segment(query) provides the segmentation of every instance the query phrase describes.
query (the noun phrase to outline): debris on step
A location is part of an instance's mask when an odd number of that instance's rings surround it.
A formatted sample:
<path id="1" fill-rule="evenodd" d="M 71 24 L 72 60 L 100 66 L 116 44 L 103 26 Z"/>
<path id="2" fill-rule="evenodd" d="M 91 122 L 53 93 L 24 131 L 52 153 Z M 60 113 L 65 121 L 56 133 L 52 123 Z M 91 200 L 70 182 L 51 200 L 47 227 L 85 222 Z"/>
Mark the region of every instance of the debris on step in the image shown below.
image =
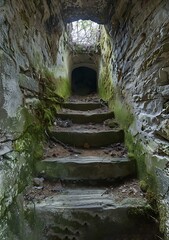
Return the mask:
<path id="1" fill-rule="evenodd" d="M 89 149 L 90 147 L 90 146 L 87 142 L 83 144 L 85 145 L 83 146 L 85 149 Z"/>
<path id="2" fill-rule="evenodd" d="M 48 143 L 46 145 L 45 149 L 46 153 L 44 156 L 45 158 L 45 155 L 48 156 L 49 152 L 48 154 L 49 150 L 51 154 L 52 151 L 52 155 L 50 154 L 52 157 L 56 157 L 59 156 L 58 146 L 63 148 L 65 149 L 72 154 L 80 154 L 82 153 L 78 150 L 72 147 L 67 145 L 68 144 L 65 144 L 61 141 L 57 139 L 53 136 L 49 136 L 49 135 L 46 131 L 46 135 L 48 139 Z M 51 151 L 48 149 L 52 149 Z M 48 144 L 48 148 L 47 146 Z"/>
<path id="3" fill-rule="evenodd" d="M 127 150 L 124 145 L 123 143 L 114 143 L 116 144 L 111 144 L 110 146 L 102 148 L 105 154 L 109 155 L 113 157 L 123 157 L 127 156 Z"/>
<path id="4" fill-rule="evenodd" d="M 114 196 L 115 200 L 118 201 L 122 201 L 126 199 L 127 198 L 138 198 L 146 200 L 144 192 L 140 189 L 139 182 L 137 179 L 131 179 L 127 180 L 124 180 L 118 183 L 113 183 L 115 184 L 108 187 L 103 188 L 103 191 L 100 192 L 100 196 L 106 195 L 110 194 L 110 196 Z M 30 198 L 31 199 L 38 200 L 47 198 L 47 197 L 55 195 L 56 193 L 59 194 L 67 191 L 68 186 L 64 184 L 59 180 L 60 181 L 52 181 L 44 180 L 43 183 L 43 189 L 34 188 L 34 186 L 30 187 L 29 186 L 27 190 L 24 194 L 25 198 L 28 202 Z M 89 187 L 90 190 L 93 187 Z M 82 189 L 83 191 L 83 186 Z"/>
<path id="5" fill-rule="evenodd" d="M 77 150 L 78 149 L 72 148 L 71 147 L 67 150 L 72 154 L 81 154 L 81 151 Z"/>
<path id="6" fill-rule="evenodd" d="M 127 151 L 123 144 L 122 143 L 111 145 L 107 147 L 101 148 L 91 148 L 87 142 L 84 146 L 83 145 L 84 149 L 67 146 L 65 147 L 58 143 L 49 141 L 45 143 L 44 150 L 44 154 L 43 158 L 58 157 L 65 157 L 69 156 L 73 154 L 79 154 L 82 156 L 94 156 L 107 157 L 107 155 L 114 157 L 126 157 L 127 155 Z"/>
<path id="7" fill-rule="evenodd" d="M 34 186 L 39 187 L 43 187 L 44 179 L 45 178 L 40 177 L 42 178 L 34 178 L 33 181 Z"/>
<path id="8" fill-rule="evenodd" d="M 104 106 L 108 106 L 108 102 L 103 100 L 104 99 L 101 99 L 99 100 L 102 105 Z"/>
<path id="9" fill-rule="evenodd" d="M 63 186 L 61 182 L 60 181 L 50 182 L 45 180 L 43 183 L 43 188 L 36 188 L 33 186 L 28 186 L 24 194 L 24 199 L 27 201 L 39 201 L 46 198 L 51 196 L 57 193 L 58 194 L 60 194 L 63 190 Z"/>
<path id="10" fill-rule="evenodd" d="M 124 132 L 123 130 L 119 128 L 111 129 L 102 125 L 98 124 L 94 125 L 72 124 L 74 125 L 70 128 L 62 128 L 54 126 L 55 127 L 50 127 L 49 131 L 49 135 L 59 141 L 72 146 L 79 147 L 83 147 L 86 142 L 92 147 L 96 147 L 98 148 L 103 146 L 107 146 L 113 143 L 125 142 L 124 141 Z"/>
<path id="11" fill-rule="evenodd" d="M 73 114 L 79 114 L 79 115 L 81 114 L 85 116 L 86 115 L 98 114 L 105 113 L 110 113 L 110 111 L 108 107 L 102 107 L 98 108 L 90 110 L 77 110 L 65 108 L 62 108 L 58 113 Z"/>
<path id="12" fill-rule="evenodd" d="M 66 103 L 62 104 L 62 108 L 76 111 L 89 111 L 93 110 L 91 111 L 98 109 L 99 109 L 103 106 L 98 102 L 87 102 L 89 103 L 81 102 L 72 103 L 70 102 L 64 102 Z"/>
<path id="13" fill-rule="evenodd" d="M 113 192 L 115 196 L 116 200 L 121 200 L 125 197 L 140 197 L 145 198 L 145 194 L 144 193 L 141 189 L 139 183 L 140 182 L 136 179 L 128 179 L 130 180 L 126 180 L 118 185 L 115 186 L 112 191 L 113 191 Z"/>
<path id="14" fill-rule="evenodd" d="M 67 119 L 68 120 L 63 120 L 59 118 L 57 118 L 54 123 L 55 126 L 57 126 L 65 128 L 71 127 L 73 124 L 71 120 Z"/>
<path id="15" fill-rule="evenodd" d="M 115 119 L 108 119 L 104 121 L 103 124 L 105 126 L 107 126 L 111 128 L 115 128 L 119 127 L 119 125 Z"/>
<path id="16" fill-rule="evenodd" d="M 90 94 L 88 95 L 84 97 L 85 96 L 74 95 L 70 97 L 69 98 L 69 102 L 77 102 L 77 101 L 89 103 L 87 102 L 100 102 L 99 98 L 97 94 Z"/>

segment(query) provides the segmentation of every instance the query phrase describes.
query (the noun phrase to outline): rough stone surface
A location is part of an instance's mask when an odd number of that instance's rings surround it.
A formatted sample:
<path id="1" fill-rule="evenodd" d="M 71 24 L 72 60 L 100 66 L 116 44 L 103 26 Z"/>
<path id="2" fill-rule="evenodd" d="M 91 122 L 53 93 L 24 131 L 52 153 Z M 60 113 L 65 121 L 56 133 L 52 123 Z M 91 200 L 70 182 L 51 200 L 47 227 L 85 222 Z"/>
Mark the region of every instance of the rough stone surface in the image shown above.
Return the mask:
<path id="1" fill-rule="evenodd" d="M 0 156 L 2 156 L 12 151 L 12 141 L 8 141 L 7 143 L 1 143 L 0 146 Z"/>
<path id="2" fill-rule="evenodd" d="M 161 136 L 165 139 L 169 141 L 169 119 L 167 119 L 163 120 L 160 124 L 160 125 L 157 131 L 156 132 L 157 134 Z"/>
<path id="3" fill-rule="evenodd" d="M 120 128 L 106 130 L 102 129 L 98 130 L 99 129 L 86 129 L 82 127 L 78 128 L 79 127 L 71 127 L 71 129 L 67 128 L 66 129 L 58 128 L 57 129 L 53 128 L 50 129 L 50 135 L 55 137 L 58 140 L 67 144 L 74 146 L 82 147 L 88 144 L 90 148 L 91 147 L 100 147 L 109 145 L 113 143 L 123 142 L 124 140 L 124 134 L 123 130 L 119 129 Z"/>
<path id="4" fill-rule="evenodd" d="M 9 55 L 8 55 L 2 50 L 1 49 L 0 55 L 0 59 L 1 63 L 0 67 L 1 71 L 0 72 L 0 76 L 1 96 L 1 100 L 0 102 L 1 106 L 1 110 L 0 115 L 1 113 L 1 118 L 0 127 L 7 127 L 7 125 L 2 122 L 5 118 L 10 117 L 15 117 L 19 106 L 21 105 L 22 99 L 21 92 L 17 83 L 17 75 L 15 62 L 11 59 Z"/>
<path id="5" fill-rule="evenodd" d="M 110 118 L 112 118 L 114 117 L 114 113 L 109 111 L 110 112 L 101 112 L 101 111 L 97 113 L 97 112 L 88 111 L 88 112 L 85 111 L 84 113 L 83 111 L 79 112 L 75 111 L 63 112 L 62 111 L 57 113 L 57 117 L 62 119 L 65 120 L 69 119 L 70 120 L 74 123 L 81 124 L 87 123 L 91 123 L 95 122 L 96 123 L 100 123 Z"/>
<path id="6" fill-rule="evenodd" d="M 38 175 L 42 175 L 46 179 L 55 179 L 83 181 L 91 181 L 89 180 L 101 181 L 105 180 L 112 181 L 119 178 L 121 179 L 125 177 L 131 176 L 135 174 L 135 163 L 126 158 L 117 158 L 109 157 L 105 158 L 97 157 L 81 157 L 79 156 L 75 157 L 71 157 L 55 158 L 49 158 L 37 163 L 36 168 Z"/>
<path id="7" fill-rule="evenodd" d="M 19 85 L 19 77 L 22 73 L 27 79 L 34 78 L 33 82 L 39 79 L 41 69 L 46 66 L 53 70 L 58 78 L 58 86 L 69 73 L 68 66 L 69 55 L 65 51 L 66 38 L 62 32 L 64 28 L 62 18 L 66 22 L 82 18 L 94 20 L 100 23 L 109 23 L 106 27 L 108 35 L 104 39 L 102 46 L 102 57 L 100 67 L 101 78 L 105 80 L 103 84 L 106 93 L 110 90 L 111 94 L 110 98 L 114 95 L 114 108 L 116 116 L 120 119 L 127 136 L 131 135 L 130 142 L 127 138 L 129 148 L 137 160 L 139 172 L 145 172 L 153 178 L 153 183 L 162 184 L 165 178 L 168 165 L 163 164 L 169 162 L 168 135 L 168 119 L 169 115 L 167 102 L 169 98 L 168 92 L 169 80 L 169 41 L 168 37 L 169 27 L 168 13 L 169 9 L 169 4 L 168 0 L 136 1 L 123 0 L 107 1 L 100 0 L 90 1 L 53 1 L 32 1 L 13 1 L 0 1 L 0 105 L 0 129 L 6 128 L 8 134 L 17 133 L 17 137 L 23 133 L 26 121 L 25 117 L 20 111 L 25 103 L 25 92 L 23 88 L 27 87 L 26 81 L 22 86 L 22 92 Z M 0 176 L 3 180 L 0 184 L 1 191 L 0 198 L 3 202 L 2 206 L 4 214 L 18 193 L 19 175 L 27 166 L 25 159 L 21 161 L 17 159 L 4 162 L 4 171 Z M 167 240 L 169 237 L 168 219 L 164 217 L 165 222 L 163 225 Z M 163 201 L 168 217 L 168 192 L 166 191 Z M 2 159 L 11 141 L 2 147 Z M 6 215 L 3 222 L 1 238 L 3 239 L 2 231 L 6 229 Z M 164 181 L 165 189 L 169 187 L 168 181 Z M 159 177 L 156 176 L 156 167 L 159 167 Z M 113 82 L 113 88 L 110 89 L 110 82 Z M 160 134 L 160 139 L 156 133 L 157 129 Z M 160 187 L 157 193 L 161 194 Z M 32 85 L 28 87 L 32 89 Z"/>
<path id="8" fill-rule="evenodd" d="M 107 37 L 103 34 L 101 45 L 102 60 L 100 70 L 99 81 L 101 86 L 106 88 L 106 92 L 100 91 L 104 98 L 110 99 L 112 94 L 114 94 L 112 106 L 116 116 L 125 130 L 126 136 L 126 142 L 129 150 L 137 160 L 139 176 L 144 179 L 149 178 L 151 179 L 149 183 L 154 192 L 158 190 L 159 197 L 163 188 L 155 188 L 156 184 L 159 185 L 164 181 L 165 188 L 169 187 L 169 183 L 165 180 L 166 178 L 165 170 L 168 166 L 164 166 L 163 161 L 169 162 L 168 141 L 168 101 L 169 97 L 168 93 L 169 77 L 169 56 L 168 39 L 169 23 L 168 18 L 169 2 L 160 0 L 154 1 L 132 1 L 133 5 L 129 4 L 129 1 L 116 1 L 114 10 L 111 20 L 106 28 L 107 30 Z M 168 225 L 164 224 L 166 228 L 166 239 L 168 239 Z M 157 176 L 156 167 L 160 168 L 160 176 Z M 110 89 L 109 84 L 112 83 L 113 92 Z M 110 94 L 107 96 L 107 91 Z"/>
<path id="9" fill-rule="evenodd" d="M 33 184 L 38 187 L 43 187 L 44 178 L 34 178 L 33 180 Z"/>
<path id="10" fill-rule="evenodd" d="M 19 85 L 21 88 L 29 90 L 34 92 L 38 92 L 40 91 L 39 86 L 39 85 L 38 81 L 31 77 L 29 77 L 24 74 L 19 74 Z"/>
<path id="11" fill-rule="evenodd" d="M 35 202 L 36 210 L 35 225 L 38 221 L 39 228 L 36 233 L 41 240 L 49 239 L 54 237 L 58 239 L 73 238 L 84 240 L 93 239 L 112 239 L 112 235 L 115 240 L 119 239 L 134 240 L 136 239 L 141 240 L 143 239 L 152 240 L 156 231 L 153 221 L 148 224 L 146 215 L 136 214 L 135 216 L 135 211 L 139 210 L 141 212 L 149 208 L 144 199 L 135 198 L 131 199 L 130 198 L 119 201 L 115 201 L 113 194 L 106 194 L 104 189 L 98 189 L 94 188 L 88 189 L 67 189 L 63 192 L 41 201 Z M 27 204 L 28 216 L 34 213 L 34 204 Z M 27 226 L 31 226 L 31 224 L 28 219 Z M 43 229 L 45 229 L 45 234 L 42 236 Z M 154 231 L 154 233 L 150 231 Z"/>
<path id="12" fill-rule="evenodd" d="M 6 240 L 11 239 L 17 239 L 16 236 L 9 236 L 10 228 L 7 221 L 11 218 L 10 207 L 17 196 L 22 190 L 29 178 L 32 171 L 34 156 L 33 149 L 28 153 L 28 149 L 31 143 L 35 146 L 35 143 L 27 137 L 26 143 L 21 141 L 16 153 L 16 139 L 22 139 L 23 136 L 34 122 L 35 117 L 32 112 L 32 107 L 34 102 L 38 102 L 39 94 L 42 90 L 39 86 L 40 81 L 46 72 L 54 77 L 59 81 L 65 80 L 68 76 L 66 50 L 64 43 L 66 37 L 63 31 L 64 27 L 62 19 L 59 12 L 57 3 L 53 1 L 50 9 L 46 1 L 35 2 L 31 0 L 30 2 L 22 1 L 13 1 L 0 1 L 0 117 L 0 170 L 0 220 L 0 239 Z M 55 16 L 59 21 L 55 27 L 53 27 L 53 20 L 52 16 L 55 11 Z M 57 89 L 65 96 L 63 89 L 59 89 L 61 83 Z M 35 134 L 32 131 L 32 136 Z"/>
<path id="13" fill-rule="evenodd" d="M 73 110 L 77 110 L 84 111 L 94 110 L 102 107 L 101 103 L 93 102 L 88 103 L 84 102 L 76 102 L 74 103 L 66 102 L 61 105 L 65 108 Z"/>
<path id="14" fill-rule="evenodd" d="M 69 1 L 62 0 L 61 2 L 62 10 L 62 14 L 65 22 L 70 22 L 75 21 L 81 19 L 91 19 L 91 20 L 99 23 L 102 24 L 106 23 L 108 21 L 109 13 L 110 15 L 111 5 L 112 5 L 110 0 L 107 1 L 103 0 L 96 0 L 90 1 L 90 2 L 86 0 Z"/>

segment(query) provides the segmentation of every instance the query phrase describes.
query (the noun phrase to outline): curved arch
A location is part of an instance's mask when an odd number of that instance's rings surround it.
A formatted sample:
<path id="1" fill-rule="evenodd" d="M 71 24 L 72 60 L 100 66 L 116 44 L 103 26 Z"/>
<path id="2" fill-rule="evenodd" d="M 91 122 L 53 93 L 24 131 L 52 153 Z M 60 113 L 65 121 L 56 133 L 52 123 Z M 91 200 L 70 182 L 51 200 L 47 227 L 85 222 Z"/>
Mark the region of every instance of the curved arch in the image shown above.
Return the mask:
<path id="1" fill-rule="evenodd" d="M 97 91 L 97 73 L 94 69 L 84 66 L 83 66 L 75 68 L 72 72 L 71 81 L 71 86 L 72 94 L 79 95 L 87 95 L 92 93 L 96 93 Z"/>
<path id="2" fill-rule="evenodd" d="M 71 70 L 72 70 L 72 73 L 74 69 L 75 70 L 77 68 L 84 67 L 89 68 L 97 72 L 98 70 L 96 65 L 95 64 L 87 63 L 76 63 L 78 64 L 74 64 Z"/>

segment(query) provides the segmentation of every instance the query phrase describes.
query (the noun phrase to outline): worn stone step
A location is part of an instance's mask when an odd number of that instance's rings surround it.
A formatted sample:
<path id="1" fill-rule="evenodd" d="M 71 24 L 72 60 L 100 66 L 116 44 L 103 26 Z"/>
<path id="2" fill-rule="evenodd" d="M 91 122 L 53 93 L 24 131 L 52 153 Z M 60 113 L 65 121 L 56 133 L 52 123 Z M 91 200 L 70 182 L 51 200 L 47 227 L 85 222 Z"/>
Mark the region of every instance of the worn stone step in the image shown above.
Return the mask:
<path id="1" fill-rule="evenodd" d="M 70 120 L 74 123 L 80 124 L 91 123 L 101 123 L 108 119 L 113 118 L 114 118 L 114 113 L 109 111 L 107 112 L 100 112 L 98 113 L 90 111 L 72 111 L 68 112 L 69 111 L 65 112 L 61 112 L 57 113 L 57 118 L 59 118 L 63 120 Z"/>
<path id="2" fill-rule="evenodd" d="M 114 129 L 90 128 L 92 129 L 86 127 L 82 125 L 77 125 L 79 126 L 73 126 L 70 128 L 65 128 L 51 127 L 49 131 L 49 134 L 56 138 L 58 140 L 66 144 L 68 144 L 72 146 L 81 147 L 88 147 L 86 148 L 95 147 L 100 147 L 109 145 L 115 143 L 120 143 L 124 141 L 124 131 L 118 128 Z"/>
<path id="3" fill-rule="evenodd" d="M 38 174 L 46 179 L 50 179 L 55 180 L 59 179 L 69 181 L 101 181 L 105 180 L 108 181 L 112 181 L 126 177 L 131 176 L 135 174 L 135 163 L 127 158 L 123 158 L 103 157 L 89 156 L 85 157 L 77 156 L 67 156 L 69 157 L 55 158 L 48 158 L 42 161 L 36 163 L 36 169 Z"/>
<path id="4" fill-rule="evenodd" d="M 77 110 L 84 111 L 93 110 L 103 107 L 103 105 L 99 102 L 66 102 L 62 104 L 62 107 L 65 108 L 73 110 Z"/>
<path id="5" fill-rule="evenodd" d="M 156 239 L 156 235 L 158 235 L 158 229 L 157 224 L 153 221 L 152 212 L 150 207 L 144 198 L 140 197 L 132 198 L 127 197 L 118 200 L 113 193 L 106 193 L 105 188 L 89 188 L 87 189 L 83 188 L 77 189 L 65 189 L 60 193 L 56 193 L 53 195 L 42 200 L 39 199 L 25 203 L 25 218 L 27 218 L 26 226 L 29 233 L 30 239 L 35 239 L 30 236 L 38 237 L 36 239 L 51 240 L 55 239 L 60 240 L 68 239 L 85 240 L 149 240 Z M 32 217 L 34 221 L 32 225 Z"/>

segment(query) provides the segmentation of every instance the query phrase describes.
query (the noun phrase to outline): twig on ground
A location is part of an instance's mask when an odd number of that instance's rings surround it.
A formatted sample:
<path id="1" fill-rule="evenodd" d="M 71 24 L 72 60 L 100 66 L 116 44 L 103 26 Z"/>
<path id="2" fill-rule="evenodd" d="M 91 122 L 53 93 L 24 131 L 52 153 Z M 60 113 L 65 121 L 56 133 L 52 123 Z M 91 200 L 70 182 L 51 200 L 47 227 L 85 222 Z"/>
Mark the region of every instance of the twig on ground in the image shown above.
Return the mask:
<path id="1" fill-rule="evenodd" d="M 57 139 L 53 136 L 49 136 L 49 135 L 45 129 L 45 133 L 49 140 L 53 140 L 52 141 L 59 144 L 70 152 L 76 154 L 81 154 L 81 152 L 75 149 L 74 149 L 71 147 L 65 144 L 59 140 Z"/>

